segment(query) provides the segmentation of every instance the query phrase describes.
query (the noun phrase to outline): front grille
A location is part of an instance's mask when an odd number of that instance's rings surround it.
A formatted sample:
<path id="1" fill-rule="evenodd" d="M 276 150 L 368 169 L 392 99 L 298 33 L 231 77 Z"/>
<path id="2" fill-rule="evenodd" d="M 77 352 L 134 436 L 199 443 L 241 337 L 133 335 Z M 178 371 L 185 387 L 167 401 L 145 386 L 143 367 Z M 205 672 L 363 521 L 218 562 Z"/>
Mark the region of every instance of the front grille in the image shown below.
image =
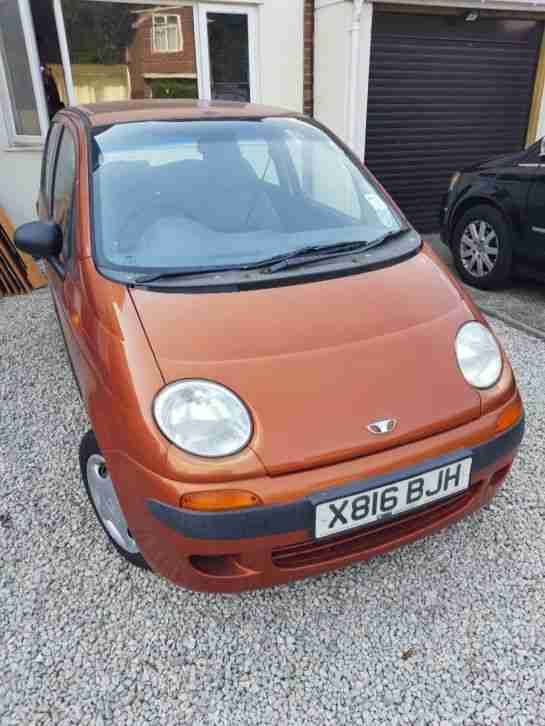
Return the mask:
<path id="1" fill-rule="evenodd" d="M 437 523 L 467 506 L 479 488 L 477 483 L 467 492 L 455 496 L 447 500 L 403 516 L 396 520 L 371 526 L 359 531 L 355 530 L 322 540 L 310 540 L 273 550 L 272 559 L 274 565 L 283 569 L 294 569 L 344 558 L 371 550 L 386 543 L 406 536 Z"/>

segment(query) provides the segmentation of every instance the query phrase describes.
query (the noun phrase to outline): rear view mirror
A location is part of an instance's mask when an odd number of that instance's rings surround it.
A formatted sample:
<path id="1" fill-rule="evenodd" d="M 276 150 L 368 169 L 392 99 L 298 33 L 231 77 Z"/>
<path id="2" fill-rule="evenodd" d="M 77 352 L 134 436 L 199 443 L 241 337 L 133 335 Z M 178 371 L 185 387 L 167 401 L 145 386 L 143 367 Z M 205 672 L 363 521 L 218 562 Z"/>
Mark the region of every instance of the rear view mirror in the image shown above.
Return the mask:
<path id="1" fill-rule="evenodd" d="M 58 255 L 62 249 L 62 231 L 59 225 L 54 222 L 49 222 L 37 221 L 24 224 L 18 227 L 15 232 L 14 239 L 14 243 L 19 250 L 30 255 L 36 259 L 46 258 Z"/>
<path id="2" fill-rule="evenodd" d="M 545 157 L 545 137 L 543 137 L 540 142 L 540 151 L 539 153 L 540 157 Z"/>

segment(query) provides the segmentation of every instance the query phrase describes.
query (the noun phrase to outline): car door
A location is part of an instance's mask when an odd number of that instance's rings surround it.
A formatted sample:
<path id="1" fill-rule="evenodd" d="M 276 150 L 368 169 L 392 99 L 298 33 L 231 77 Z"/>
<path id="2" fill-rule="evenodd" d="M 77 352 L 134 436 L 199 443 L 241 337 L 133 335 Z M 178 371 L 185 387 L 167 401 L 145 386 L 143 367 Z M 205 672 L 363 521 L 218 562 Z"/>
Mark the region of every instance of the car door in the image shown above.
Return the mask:
<path id="1" fill-rule="evenodd" d="M 522 159 L 517 163 L 516 168 L 521 183 L 519 193 L 515 199 L 518 210 L 518 229 L 520 229 L 521 238 L 514 250 L 518 257 L 534 264 L 540 260 L 545 264 L 545 167 L 544 160 L 540 155 L 540 143 L 536 142 L 526 152 Z"/>
<path id="2" fill-rule="evenodd" d="M 47 163 L 45 173 L 45 190 L 44 203 L 46 207 L 47 216 L 61 227 L 63 238 L 63 244 L 61 252 L 58 256 L 48 259 L 51 273 L 50 278 L 57 306 L 65 307 L 65 282 L 73 245 L 72 235 L 73 219 L 72 211 L 75 185 L 77 149 L 75 138 L 68 126 L 61 122 L 55 139 L 56 147 L 52 157 L 53 165 Z"/>
<path id="3" fill-rule="evenodd" d="M 39 203 L 44 205 L 43 211 L 62 228 L 63 244 L 61 252 L 57 257 L 47 259 L 50 272 L 49 276 L 55 304 L 70 359 L 77 379 L 77 372 L 79 368 L 79 346 L 77 342 L 79 323 L 79 316 L 75 311 L 74 301 L 77 296 L 75 273 L 76 239 L 75 240 L 76 221 L 75 198 L 78 150 L 76 131 L 67 121 L 63 120 L 53 126 L 59 126 L 58 131 L 53 128 L 49 138 L 57 145 L 55 149 L 47 152 L 48 161 L 45 166 L 43 178 L 43 191 Z"/>
<path id="4" fill-rule="evenodd" d="M 539 267 L 545 269 L 545 165 L 543 157 L 540 157 L 535 166 L 535 173 L 529 189 L 527 201 L 524 248 L 523 253 L 525 258 Z"/>

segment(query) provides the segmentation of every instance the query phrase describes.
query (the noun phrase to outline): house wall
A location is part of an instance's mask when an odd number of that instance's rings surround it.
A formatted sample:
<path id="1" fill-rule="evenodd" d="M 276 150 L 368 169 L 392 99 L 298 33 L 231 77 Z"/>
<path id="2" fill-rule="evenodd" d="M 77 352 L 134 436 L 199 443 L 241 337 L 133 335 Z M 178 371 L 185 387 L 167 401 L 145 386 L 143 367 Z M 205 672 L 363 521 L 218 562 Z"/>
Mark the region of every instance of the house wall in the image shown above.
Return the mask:
<path id="1" fill-rule="evenodd" d="M 0 108 L 0 207 L 4 208 L 12 222 L 17 225 L 25 221 L 33 219 L 36 215 L 35 208 L 38 192 L 42 153 L 41 149 L 8 150 L 8 136 L 4 118 Z"/>
<path id="2" fill-rule="evenodd" d="M 325 124 L 342 138 L 346 139 L 348 127 L 347 111 L 348 95 L 348 71 L 350 60 L 350 30 L 352 18 L 353 2 L 346 0 L 316 0 L 315 7 L 314 89 L 314 114 L 316 119 Z"/>
<path id="3" fill-rule="evenodd" d="M 304 0 L 266 0 L 259 6 L 260 20 L 259 37 L 261 81 L 261 99 L 263 103 L 298 111 L 303 111 L 303 65 L 304 49 L 303 40 Z"/>

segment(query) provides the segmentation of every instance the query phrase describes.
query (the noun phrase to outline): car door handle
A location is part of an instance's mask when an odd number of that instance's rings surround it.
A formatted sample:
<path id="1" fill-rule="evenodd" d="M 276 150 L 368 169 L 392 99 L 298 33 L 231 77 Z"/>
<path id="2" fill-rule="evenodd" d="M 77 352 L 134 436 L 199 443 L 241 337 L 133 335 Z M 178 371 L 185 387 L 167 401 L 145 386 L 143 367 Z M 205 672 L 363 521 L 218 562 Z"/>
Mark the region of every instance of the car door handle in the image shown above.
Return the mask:
<path id="1" fill-rule="evenodd" d="M 543 234 L 545 234 L 545 228 L 540 227 L 532 226 L 532 231 Z"/>

